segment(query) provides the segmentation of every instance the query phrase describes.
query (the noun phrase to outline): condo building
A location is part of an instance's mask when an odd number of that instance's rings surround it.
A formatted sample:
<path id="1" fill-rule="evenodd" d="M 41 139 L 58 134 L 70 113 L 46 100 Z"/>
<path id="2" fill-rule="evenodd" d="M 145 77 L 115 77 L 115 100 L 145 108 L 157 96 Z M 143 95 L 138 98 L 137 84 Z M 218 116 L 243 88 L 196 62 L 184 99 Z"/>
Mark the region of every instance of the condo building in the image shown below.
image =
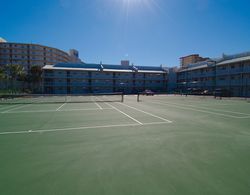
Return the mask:
<path id="1" fill-rule="evenodd" d="M 71 94 L 94 93 L 102 93 L 123 92 L 129 94 L 141 92 L 147 89 L 157 92 L 166 92 L 167 90 L 168 70 L 161 67 L 138 66 L 130 65 L 119 65 L 97 64 L 85 64 L 63 63 L 52 65 L 47 65 L 43 67 L 43 87 L 44 93 L 53 94 Z"/>
<path id="2" fill-rule="evenodd" d="M 177 73 L 177 90 L 182 92 L 186 92 L 189 90 L 205 90 L 214 91 L 218 89 L 229 91 L 228 92 L 230 96 L 250 97 L 250 52 L 245 52 L 247 53 L 243 53 L 232 55 L 223 55 L 222 58 L 213 59 L 209 59 L 205 61 L 192 64 L 188 64 L 186 68 L 179 69 Z"/>
<path id="3" fill-rule="evenodd" d="M 204 61 L 210 59 L 208 58 L 204 58 L 202 57 L 198 54 L 194 54 L 186 56 L 180 58 L 180 66 L 181 68 L 185 68 L 190 64 L 192 64 Z"/>
<path id="4" fill-rule="evenodd" d="M 1 38 L 0 41 L 0 67 L 4 65 L 11 64 L 16 64 L 21 65 L 23 66 L 25 71 L 28 72 L 32 66 L 36 65 L 37 66 L 44 66 L 48 64 L 54 64 L 62 62 L 74 62 L 81 63 L 81 61 L 78 56 L 78 51 L 73 49 L 68 53 L 56 48 L 36 44 L 16 43 L 8 42 Z"/>

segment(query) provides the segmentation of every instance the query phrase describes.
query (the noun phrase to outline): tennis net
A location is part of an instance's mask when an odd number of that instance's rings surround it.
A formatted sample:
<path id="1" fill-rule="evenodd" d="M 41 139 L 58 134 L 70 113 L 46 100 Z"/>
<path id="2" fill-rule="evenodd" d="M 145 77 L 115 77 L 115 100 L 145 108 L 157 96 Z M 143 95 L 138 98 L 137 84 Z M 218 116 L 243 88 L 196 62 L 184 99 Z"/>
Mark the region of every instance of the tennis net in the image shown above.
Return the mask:
<path id="1" fill-rule="evenodd" d="M 39 104 L 58 103 L 81 103 L 102 102 L 123 102 L 124 98 L 124 97 L 123 93 L 100 93 L 98 94 L 67 94 L 69 95 L 63 94 L 8 94 L 0 95 L 0 104 Z"/>

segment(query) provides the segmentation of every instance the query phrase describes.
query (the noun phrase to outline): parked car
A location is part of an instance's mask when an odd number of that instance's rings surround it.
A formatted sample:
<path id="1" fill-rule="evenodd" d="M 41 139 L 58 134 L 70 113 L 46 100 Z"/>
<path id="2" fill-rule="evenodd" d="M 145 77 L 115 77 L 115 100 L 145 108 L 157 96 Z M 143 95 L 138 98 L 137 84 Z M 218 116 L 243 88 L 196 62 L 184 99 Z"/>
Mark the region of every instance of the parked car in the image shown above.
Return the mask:
<path id="1" fill-rule="evenodd" d="M 146 89 L 148 90 L 143 91 L 142 94 L 143 95 L 149 96 L 153 96 L 154 94 L 154 92 L 150 90 Z"/>
<path id="2" fill-rule="evenodd" d="M 214 91 L 214 96 L 217 97 L 230 97 L 231 96 L 231 92 L 229 90 L 225 89 L 223 89 L 219 88 Z"/>
<path id="3" fill-rule="evenodd" d="M 212 95 L 213 93 L 212 92 L 208 90 L 203 90 L 205 91 L 202 91 L 201 95 L 208 96 Z"/>

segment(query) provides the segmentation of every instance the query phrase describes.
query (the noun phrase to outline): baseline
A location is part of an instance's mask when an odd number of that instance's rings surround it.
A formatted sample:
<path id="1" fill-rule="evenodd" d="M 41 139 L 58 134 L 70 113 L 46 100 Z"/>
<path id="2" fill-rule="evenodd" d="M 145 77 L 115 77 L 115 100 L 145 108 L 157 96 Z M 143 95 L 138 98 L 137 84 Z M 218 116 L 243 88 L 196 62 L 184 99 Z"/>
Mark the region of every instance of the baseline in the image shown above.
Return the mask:
<path id="1" fill-rule="evenodd" d="M 139 126 L 156 125 L 165 124 L 169 122 L 156 122 L 154 123 L 147 123 L 141 124 L 137 123 L 125 124 L 112 125 L 94 126 L 87 126 L 77 127 L 69 128 L 51 129 L 47 129 L 33 130 L 17 131 L 7 132 L 9 131 L 4 132 L 0 132 L 0 135 L 20 134 L 40 133 L 50 132 L 67 131 L 79 130 L 90 129 L 99 129 L 104 128 L 121 127 L 126 127 Z"/>

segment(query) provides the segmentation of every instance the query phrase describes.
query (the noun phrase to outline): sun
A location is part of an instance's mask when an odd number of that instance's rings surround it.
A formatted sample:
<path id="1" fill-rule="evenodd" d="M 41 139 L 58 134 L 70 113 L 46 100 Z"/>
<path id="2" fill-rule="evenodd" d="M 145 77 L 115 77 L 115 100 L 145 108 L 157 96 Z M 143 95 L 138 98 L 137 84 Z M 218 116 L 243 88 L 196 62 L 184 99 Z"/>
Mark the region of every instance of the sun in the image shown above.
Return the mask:
<path id="1" fill-rule="evenodd" d="M 144 9 L 144 10 L 148 9 L 149 10 L 153 10 L 158 7 L 160 6 L 158 4 L 160 0 L 116 0 L 116 2 L 119 2 L 124 10 L 126 10 L 126 12 L 129 12 L 133 10 Z"/>
<path id="2" fill-rule="evenodd" d="M 153 0 L 121 0 L 123 5 L 127 6 L 131 6 L 131 7 L 139 5 L 151 3 L 149 2 Z"/>
<path id="3" fill-rule="evenodd" d="M 125 3 L 141 3 L 146 0 L 122 0 L 124 4 Z"/>
<path id="4" fill-rule="evenodd" d="M 144 14 L 156 14 L 160 13 L 161 9 L 160 3 L 163 1 L 167 1 L 165 0 L 104 0 L 107 2 L 104 4 L 109 6 L 107 7 L 114 9 L 120 15 L 125 17 L 127 22 L 133 18 L 133 17 L 138 16 Z"/>

